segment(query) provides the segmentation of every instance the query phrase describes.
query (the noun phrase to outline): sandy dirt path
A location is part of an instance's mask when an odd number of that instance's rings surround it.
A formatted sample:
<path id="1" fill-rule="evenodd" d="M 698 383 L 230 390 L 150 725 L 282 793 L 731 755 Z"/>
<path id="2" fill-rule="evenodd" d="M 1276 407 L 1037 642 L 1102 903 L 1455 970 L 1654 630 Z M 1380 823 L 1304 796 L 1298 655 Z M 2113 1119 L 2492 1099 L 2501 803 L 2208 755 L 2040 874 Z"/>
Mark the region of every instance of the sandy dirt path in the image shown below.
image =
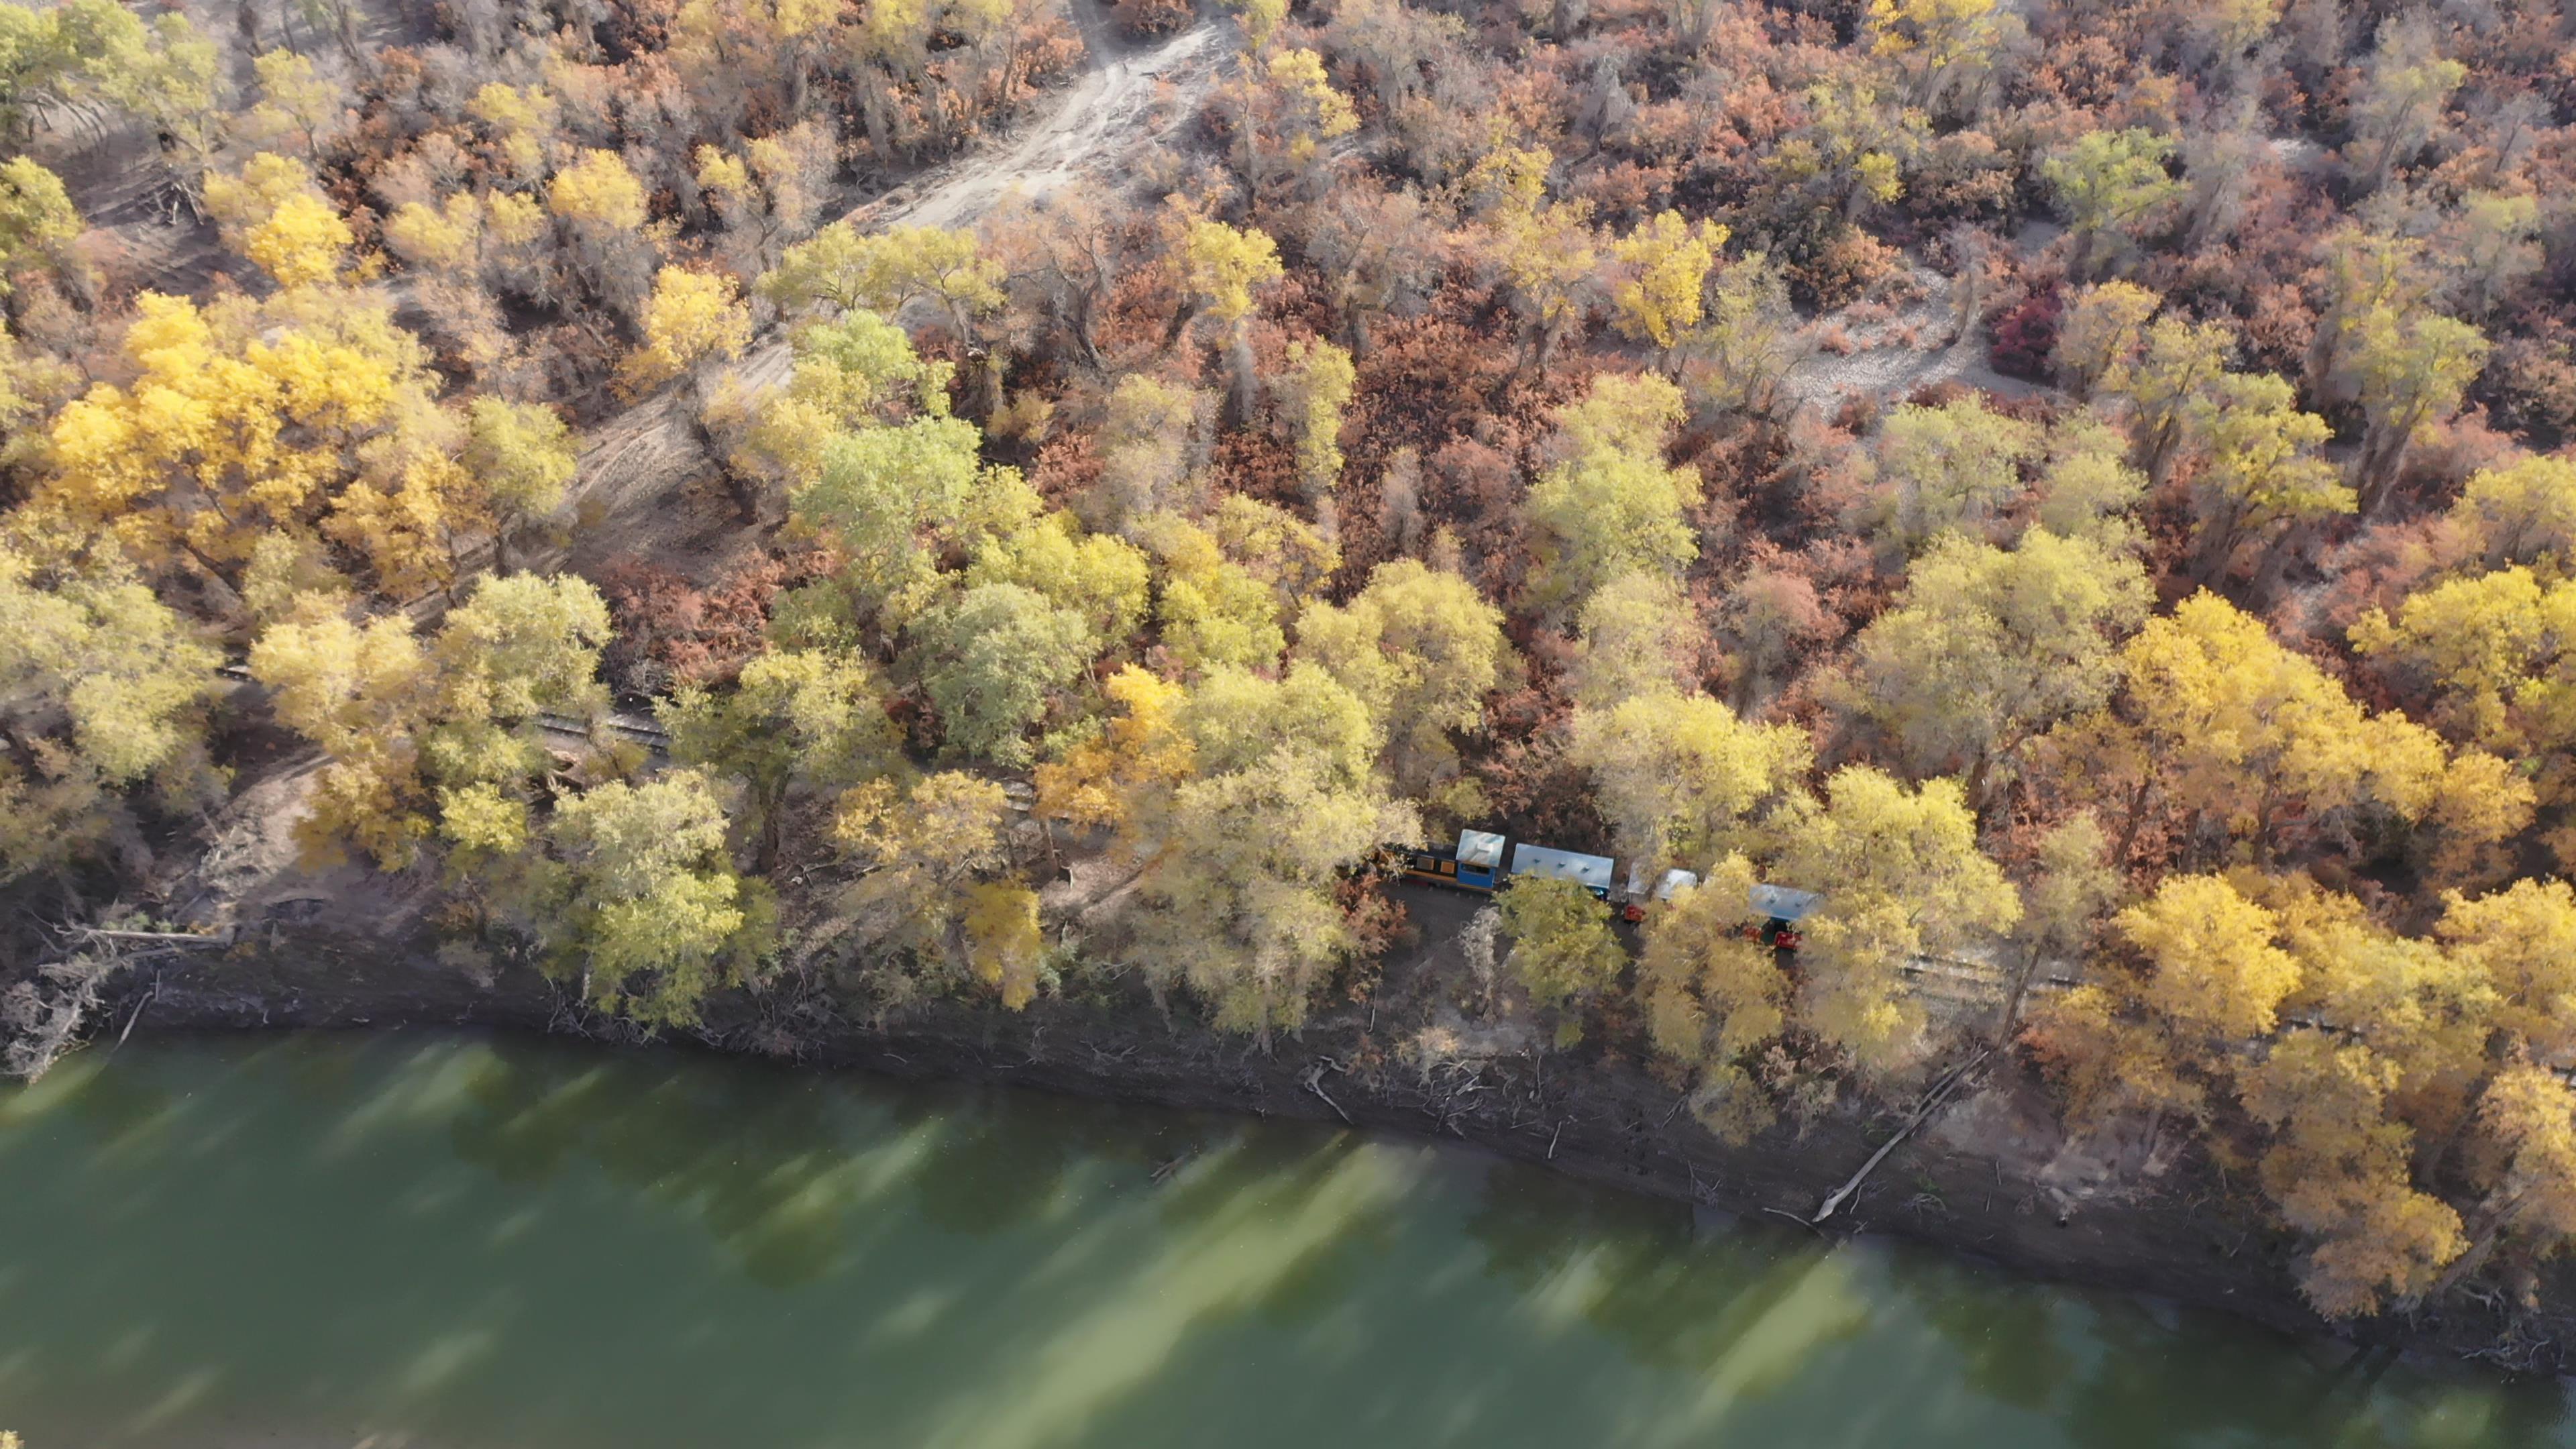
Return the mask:
<path id="1" fill-rule="evenodd" d="M 1207 21 L 1141 50 L 1123 47 L 1090 12 L 1089 0 L 1071 0 L 1090 53 L 1089 67 L 1011 134 L 909 181 L 846 215 L 862 228 L 971 225 L 1013 194 L 1039 199 L 1085 181 L 1116 184 L 1134 154 L 1188 115 L 1215 75 L 1228 26 Z M 677 494 L 711 465 L 692 423 L 688 390 L 674 386 L 607 419 L 588 433 L 571 499 L 585 519 L 568 561 L 582 573 L 625 558 L 671 556 L 701 546 L 725 552 L 724 520 L 695 518 Z M 745 380 L 764 387 L 783 384 L 792 361 L 784 335 L 774 329 L 739 364 Z"/>
<path id="2" fill-rule="evenodd" d="M 1991 367 L 1986 330 L 1972 319 L 1962 329 L 1954 299 L 1954 280 L 1918 262 L 1912 268 L 1917 297 L 1908 304 L 1872 321 L 1858 321 L 1856 307 L 1820 317 L 1807 329 L 1812 339 L 1832 330 L 1847 338 L 1848 352 L 1816 346 L 1787 374 L 1783 390 L 1799 406 L 1815 408 L 1830 418 L 1852 396 L 1866 396 L 1884 403 L 1899 401 L 1928 386 L 1951 380 L 2010 399 L 2038 391 L 2032 383 L 2000 374 Z"/>

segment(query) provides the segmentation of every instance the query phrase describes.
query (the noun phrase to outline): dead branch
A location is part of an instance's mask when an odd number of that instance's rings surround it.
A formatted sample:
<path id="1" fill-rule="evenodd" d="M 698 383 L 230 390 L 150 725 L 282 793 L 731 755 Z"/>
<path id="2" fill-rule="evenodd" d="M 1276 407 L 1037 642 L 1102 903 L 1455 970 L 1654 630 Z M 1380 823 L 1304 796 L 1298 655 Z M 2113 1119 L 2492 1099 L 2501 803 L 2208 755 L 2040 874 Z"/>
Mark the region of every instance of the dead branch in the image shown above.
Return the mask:
<path id="1" fill-rule="evenodd" d="M 156 1001 L 161 989 L 161 980 L 157 973 L 153 985 L 149 993 L 136 1004 L 117 1040 L 115 1046 L 111 1048 L 111 1055 L 125 1043 L 146 1008 Z"/>
<path id="2" fill-rule="evenodd" d="M 70 930 L 65 934 L 84 942 L 109 942 L 169 945 L 187 949 L 226 949 L 234 943 L 234 929 L 229 925 L 222 931 L 214 934 L 117 930 L 94 927 L 77 927 Z"/>
<path id="3" fill-rule="evenodd" d="M 1990 1054 L 1992 1048 L 1982 1047 L 1964 1063 L 1950 1070 L 1920 1101 L 1899 1130 L 1877 1149 L 1855 1174 L 1826 1198 L 1810 1221 L 1819 1224 L 1834 1214 L 1892 1152 L 1927 1120 L 1956 1087 Z"/>
<path id="4" fill-rule="evenodd" d="M 1352 1118 L 1322 1087 L 1321 1080 L 1326 1070 L 1347 1071 L 1341 1065 L 1329 1058 L 1319 1057 L 1307 1070 L 1303 1078 L 1303 1086 L 1330 1106 L 1346 1125 L 1355 1125 Z"/>
<path id="5" fill-rule="evenodd" d="M 0 996 L 0 1033 L 7 1037 L 0 1046 L 0 1074 L 33 1083 L 76 1046 L 90 1015 L 102 1003 L 106 981 L 125 964 L 125 956 L 111 945 L 103 954 L 82 953 L 39 967 L 30 979 L 17 983 Z"/>

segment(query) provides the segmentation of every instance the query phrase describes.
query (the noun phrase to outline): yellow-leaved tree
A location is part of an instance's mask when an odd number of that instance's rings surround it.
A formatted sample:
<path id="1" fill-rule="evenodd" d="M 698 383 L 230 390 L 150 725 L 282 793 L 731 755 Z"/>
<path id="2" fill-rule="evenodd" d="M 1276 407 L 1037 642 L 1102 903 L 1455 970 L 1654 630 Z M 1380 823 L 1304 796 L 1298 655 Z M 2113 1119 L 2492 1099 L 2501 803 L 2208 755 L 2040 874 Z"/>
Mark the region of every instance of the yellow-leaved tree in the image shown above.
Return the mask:
<path id="1" fill-rule="evenodd" d="M 19 156 L 0 162 L 0 300 L 11 296 L 9 274 L 22 268 L 60 270 L 73 263 L 68 248 L 82 230 L 82 222 L 60 178 L 28 156 Z"/>
<path id="2" fill-rule="evenodd" d="M 267 332 L 262 315 L 231 304 L 207 314 L 185 299 L 146 293 L 139 298 L 122 349 L 137 376 L 128 387 L 101 382 L 58 412 L 51 429 L 55 471 L 40 486 L 32 506 L 113 535 L 148 567 L 183 558 L 236 588 L 256 541 L 266 532 L 311 530 L 329 514 L 355 473 L 359 445 L 387 429 L 401 393 L 421 386 L 412 358 L 384 355 L 322 329 Z"/>
<path id="3" fill-rule="evenodd" d="M 1213 670 L 1192 689 L 1181 714 L 1192 748 L 1193 771 L 1173 787 L 1148 833 L 1161 845 L 1139 885 L 1145 909 L 1136 929 L 1141 958 L 1158 992 L 1182 982 L 1211 1007 L 1219 1029 L 1254 1033 L 1266 1044 L 1274 1031 L 1300 1025 L 1335 968 L 1358 952 L 1363 942 L 1339 890 L 1345 872 L 1382 843 L 1408 841 L 1419 833 L 1411 809 L 1391 799 L 1375 769 L 1382 736 L 1365 703 L 1316 665 L 1298 662 L 1277 680 L 1230 669 Z"/>
<path id="4" fill-rule="evenodd" d="M 1716 862 L 1699 885 L 1686 888 L 1650 912 L 1637 982 L 1649 1034 L 1660 1060 L 1680 1075 L 1695 1116 L 1724 1140 L 1744 1143 L 1776 1120 L 1776 1106 L 1753 1072 L 1752 1054 L 1779 1036 L 1787 1024 L 1792 984 L 1772 949 L 1746 930 L 1756 870 L 1742 854 L 1730 854 Z"/>
<path id="5" fill-rule="evenodd" d="M 2431 1295 L 2467 1244 L 2459 1211 L 2417 1183 L 2417 1142 L 2455 1139 L 2490 1067 L 2488 1045 L 2499 998 L 2474 955 L 2395 935 L 2370 917 L 2359 902 L 2299 878 L 2240 873 L 2172 876 L 2112 921 L 2121 950 L 2095 963 L 2088 982 L 2035 1008 L 2025 1041 L 2069 1090 L 2077 1117 L 2094 1122 L 2123 1112 L 2217 1119 L 2231 1101 L 2263 1136 L 2258 1179 L 2286 1222 L 2303 1235 L 2300 1286 L 2320 1312 L 2344 1318 Z"/>
<path id="6" fill-rule="evenodd" d="M 769 649 L 744 665 L 732 690 L 720 693 L 695 685 L 683 686 L 660 710 L 674 761 L 741 782 L 745 795 L 733 818 L 752 841 L 751 868 L 764 876 L 778 867 L 790 805 L 799 797 L 835 793 L 894 770 L 900 763 L 898 732 L 888 716 L 883 686 L 864 658 L 845 649 Z"/>
<path id="7" fill-rule="evenodd" d="M 1344 415 L 1355 385 L 1356 373 L 1351 353 L 1329 341 L 1293 341 L 1288 348 L 1289 369 L 1283 389 L 1301 479 L 1309 499 L 1327 499 L 1341 476 L 1344 460 L 1339 441 Z"/>
<path id="8" fill-rule="evenodd" d="M 916 298 L 938 302 L 960 338 L 973 338 L 972 318 L 1001 309 L 1004 303 L 1002 262 L 983 255 L 973 232 L 932 227 L 896 227 L 881 233 L 862 233 L 846 222 L 836 222 L 784 252 L 778 265 L 759 280 L 758 292 L 789 315 L 820 309 L 832 315 L 862 307 L 891 317 Z"/>
<path id="9" fill-rule="evenodd" d="M 2467 1246 L 2455 1209 L 2413 1186 L 2410 1169 L 2411 1129 L 2390 1117 L 2386 1101 L 2402 1080 L 2400 1071 L 2364 1044 L 2340 1042 L 2327 1031 L 2301 1028 L 2286 1034 L 2243 1077 L 2247 1112 L 2276 1132 L 2261 1162 L 2262 1181 L 2288 1223 L 2311 1236 L 2300 1281 L 2309 1300 L 2331 1318 L 2377 1312 L 2389 1299 L 2412 1300 L 2436 1286 L 2442 1270 Z"/>
<path id="10" fill-rule="evenodd" d="M 2118 826 L 2113 855 L 2125 861 L 2151 806 L 2161 804 L 2173 819 L 2185 857 L 2207 858 L 2239 844 L 2258 861 L 2271 859 L 2293 821 L 2302 832 L 2352 831 L 2372 816 L 2429 831 L 2439 840 L 2434 861 L 2455 863 L 2521 829 L 2531 816 L 2533 788 L 2481 750 L 2450 751 L 2436 733 L 2395 713 L 2371 714 L 2313 662 L 2279 645 L 2261 621 L 2204 592 L 2146 624 L 2121 652 L 2122 689 L 2109 708 L 2068 722 L 2047 741 L 2063 780 L 2078 793 L 2098 798 Z"/>
<path id="11" fill-rule="evenodd" d="M 1272 159 L 1277 154 L 1299 168 L 1312 165 L 1323 143 L 1356 132 L 1360 120 L 1350 99 L 1332 87 L 1323 58 L 1311 49 L 1289 47 L 1257 60 L 1248 58 L 1241 74 L 1220 93 L 1234 111 L 1236 151 L 1244 178 L 1256 191 L 1270 182 L 1275 174 Z"/>
<path id="12" fill-rule="evenodd" d="M 2522 1061 L 2497 1074 L 2481 1100 L 2468 1166 L 2480 1190 L 2467 1229 L 2474 1237 L 2440 1285 L 2445 1287 L 2478 1270 L 2501 1245 L 2519 1248 L 2524 1264 L 2522 1300 L 2529 1306 L 2537 1303 L 2529 1266 L 2562 1251 L 2576 1236 L 2576 1091 L 2555 1071 Z"/>
<path id="13" fill-rule="evenodd" d="M 538 916 L 550 974 L 578 981 L 592 1003 L 653 1027 L 691 1025 L 709 991 L 750 979 L 775 935 L 775 909 L 762 885 L 736 875 L 726 849 L 728 822 L 713 783 L 698 771 L 679 768 L 637 785 L 614 780 L 560 802 L 548 827 L 547 842 L 561 866 L 554 879 L 562 900 Z"/>
<path id="14" fill-rule="evenodd" d="M 2021 32 L 2017 14 L 1993 0 L 1871 0 L 1865 15 L 1871 56 L 1894 63 L 1914 104 L 1933 108 L 1963 90 L 1975 93 L 2004 45 Z"/>
<path id="15" fill-rule="evenodd" d="M 1799 1019 L 1810 1031 L 1847 1054 L 1865 1077 L 1892 1077 L 1919 1061 L 1928 1041 L 1920 997 L 1903 987 L 1902 970 L 1915 957 L 1951 958 L 2008 934 L 2022 914 L 2018 894 L 1999 866 L 1978 850 L 1976 824 L 1958 781 L 1937 778 L 1914 787 L 1866 766 L 1846 766 L 1828 778 L 1823 799 L 1794 794 L 1767 825 L 1778 846 L 1774 877 L 1783 883 L 1824 893 L 1824 905 L 1804 922 L 1796 1005 Z"/>
<path id="16" fill-rule="evenodd" d="M 596 680 L 599 651 L 611 633 L 605 603 L 586 581 L 521 575 L 484 578 L 467 601 L 449 612 L 435 639 L 424 648 L 407 616 L 359 623 L 338 612 L 275 622 L 253 644 L 249 664 L 254 677 L 273 691 L 278 719 L 323 750 L 327 760 L 300 831 L 306 847 L 324 858 L 352 842 L 387 869 L 403 867 L 441 824 L 466 805 L 478 828 L 477 845 L 507 856 L 528 842 L 527 815 L 535 783 L 549 767 L 545 715 L 586 722 L 606 709 L 606 690 Z"/>
<path id="17" fill-rule="evenodd" d="M 1464 179 L 1463 188 L 1482 213 L 1485 243 L 1509 285 L 1513 306 L 1522 318 L 1528 367 L 1544 370 L 1559 343 L 1583 321 L 1596 295 L 1599 250 L 1588 200 L 1549 202 L 1545 198 L 1547 176 L 1555 158 L 1547 149 L 1501 145 L 1479 160 Z"/>
<path id="18" fill-rule="evenodd" d="M 859 959 L 862 983 L 882 1009 L 903 1005 L 943 981 L 986 980 L 1019 1005 L 1033 982 L 1034 963 L 1015 917 L 1020 908 L 1002 871 L 1009 862 L 1010 801 L 998 782 L 951 770 L 917 778 L 907 787 L 892 776 L 880 776 L 842 794 L 832 828 L 844 858 L 864 869 L 841 902 L 852 915 L 852 945 L 877 952 Z"/>
<path id="19" fill-rule="evenodd" d="M 1573 719 L 1567 756 L 1591 775 L 1597 808 L 1610 825 L 1622 855 L 1656 868 L 1677 865 L 1693 868 L 1752 844 L 1750 821 L 1793 788 L 1812 762 L 1813 744 L 1805 730 L 1793 724 L 1754 724 L 1705 694 L 1660 690 L 1633 695 L 1609 706 L 1580 708 Z"/>
<path id="20" fill-rule="evenodd" d="M 2357 651 L 2377 659 L 2393 678 L 2430 696 L 2435 704 L 2434 718 L 2480 746 L 2525 763 L 2533 779 L 2525 787 L 2555 813 L 2576 798 L 2576 652 L 2568 648 L 2576 626 L 2576 581 L 2560 578 L 2545 583 L 2531 568 L 2518 564 L 2489 573 L 2444 579 L 2406 596 L 2393 619 L 2375 608 L 2355 623 L 2349 635 Z M 2562 824 L 2546 835 L 2562 862 L 2576 859 L 2576 829 Z"/>
<path id="21" fill-rule="evenodd" d="M 1502 929 L 1514 942 L 1505 964 L 1540 1012 L 1555 1019 L 1553 1040 L 1560 1049 L 1581 1041 L 1583 1012 L 1618 976 L 1627 963 L 1626 952 L 1610 929 L 1611 908 L 1576 881 L 1518 874 L 1498 894 Z"/>
<path id="22" fill-rule="evenodd" d="M 611 151 L 591 149 L 556 171 L 546 184 L 546 206 L 561 225 L 574 271 L 594 294 L 626 316 L 638 316 L 648 293 L 655 248 L 645 229 L 648 213 L 646 189 L 622 157 Z"/>
<path id="23" fill-rule="evenodd" d="M 203 803 L 222 782 L 205 749 L 208 707 L 222 684 L 214 672 L 221 655 L 197 628 L 169 608 L 114 557 L 88 566 L 43 565 L 0 538 L 0 712 L 0 883 L 64 866 L 114 849 L 141 847 L 129 799 L 147 794 L 172 809 Z"/>
<path id="24" fill-rule="evenodd" d="M 1667 210 L 1642 223 L 1611 247 L 1621 272 L 1611 291 L 1615 326 L 1633 341 L 1648 342 L 1670 354 L 1683 336 L 1698 325 L 1704 315 L 1706 284 L 1729 233 L 1724 225 L 1707 222 L 1689 223 L 1677 212 Z"/>
<path id="25" fill-rule="evenodd" d="M 1319 602 L 1302 611 L 1297 624 L 1298 656 L 1320 663 L 1388 725 L 1387 765 L 1398 788 L 1414 794 L 1457 772 L 1452 733 L 1474 730 L 1483 723 L 1485 698 L 1499 686 L 1509 653 L 1500 612 L 1465 578 L 1401 558 L 1374 569 L 1367 587 L 1342 606 Z"/>
<path id="26" fill-rule="evenodd" d="M 657 274 L 652 294 L 644 306 L 641 324 L 643 340 L 623 365 L 622 382 L 632 394 L 695 371 L 714 360 L 730 361 L 739 358 L 752 336 L 751 315 L 730 276 L 668 265 Z"/>
<path id="27" fill-rule="evenodd" d="M 1231 329 L 1253 310 L 1253 289 L 1285 276 L 1274 239 L 1256 229 L 1240 229 L 1210 219 L 1192 218 L 1185 227 L 1182 248 L 1184 286 L 1201 312 Z"/>
<path id="28" fill-rule="evenodd" d="M 920 359 L 906 333 L 873 311 L 853 308 L 836 320 L 801 325 L 792 336 L 793 370 L 784 391 L 757 392 L 729 373 L 715 384 L 704 415 L 709 427 L 733 443 L 727 466 L 765 486 L 784 488 L 810 481 L 820 472 L 825 446 L 844 432 L 924 414 L 938 416 L 948 412 L 947 389 L 953 365 Z"/>
<path id="29" fill-rule="evenodd" d="M 1176 342 L 1192 318 L 1203 315 L 1219 325 L 1232 377 L 1232 395 L 1237 416 L 1249 412 L 1256 385 L 1246 323 L 1256 304 L 1254 292 L 1286 276 L 1274 239 L 1257 228 L 1237 228 L 1214 220 L 1184 214 L 1179 254 L 1182 307 L 1175 315 L 1169 339 Z"/>
<path id="30" fill-rule="evenodd" d="M 2526 564 L 2553 581 L 2576 573 L 2576 458 L 2548 455 L 2528 455 L 2473 473 L 2450 511 L 2450 518 L 2488 569 Z"/>
<path id="31" fill-rule="evenodd" d="M 1035 776 L 1040 808 L 1046 814 L 1081 827 L 1115 829 L 1131 851 L 1138 847 L 1137 826 L 1162 818 L 1169 791 L 1194 771 L 1196 747 L 1181 718 L 1187 691 L 1131 663 L 1112 675 L 1102 689 L 1116 711 L 1098 732 L 1076 740 L 1057 759 L 1037 765 Z"/>
<path id="32" fill-rule="evenodd" d="M 335 543 L 363 562 L 377 593 L 398 600 L 455 584 L 467 558 L 556 508 L 572 473 L 571 449 L 559 422 L 543 409 L 480 399 L 467 408 L 441 406 L 426 348 L 395 324 L 387 301 L 349 284 L 344 272 L 351 231 L 322 198 L 300 162 L 261 154 L 233 175 L 208 177 L 208 204 L 232 242 L 270 271 L 280 286 L 264 300 L 233 295 L 202 307 L 186 299 L 144 293 L 121 342 L 127 382 L 97 382 L 57 411 L 46 432 L 47 471 L 34 486 L 27 515 L 58 535 L 112 537 L 147 571 L 175 567 L 218 582 L 240 600 L 251 560 L 266 541 L 281 538 L 298 551 Z"/>
<path id="33" fill-rule="evenodd" d="M 1558 410 L 1557 462 L 1544 469 L 1527 496 L 1523 511 L 1539 535 L 1536 575 L 1530 587 L 1533 600 L 1547 607 L 1576 608 L 1600 586 L 1624 574 L 1639 572 L 1675 577 L 1699 554 L 1696 536 L 1685 515 L 1702 497 L 1702 480 L 1694 469 L 1667 466 L 1662 453 L 1671 429 L 1684 415 L 1680 389 L 1662 377 L 1598 374 L 1585 397 Z"/>
<path id="34" fill-rule="evenodd" d="M 2153 592 L 2140 564 L 2097 543 L 2032 527 L 2010 551 L 1955 534 L 1944 535 L 1911 567 L 1899 599 L 1860 633 L 1852 682 L 1859 714 L 1885 731 L 1907 765 L 1925 773 L 1964 767 L 1971 804 L 1985 804 L 1989 780 L 2012 775 L 2029 742 L 2067 718 L 2100 708 L 2118 682 L 2116 642 L 2143 621 Z"/>
<path id="35" fill-rule="evenodd" d="M 2276 1025 L 2280 1006 L 2299 985 L 2299 963 L 2273 941 L 2277 918 L 2222 877 L 2177 875 L 2166 878 L 2151 898 L 2115 916 L 2112 929 L 2128 950 L 2094 974 L 2094 978 L 2033 1008 L 2027 1040 L 2044 1066 L 2065 1085 L 2074 1117 L 2093 1122 L 2126 1111 L 2201 1115 L 2209 1109 L 2212 1074 L 2224 1081 L 2235 1052 Z"/>

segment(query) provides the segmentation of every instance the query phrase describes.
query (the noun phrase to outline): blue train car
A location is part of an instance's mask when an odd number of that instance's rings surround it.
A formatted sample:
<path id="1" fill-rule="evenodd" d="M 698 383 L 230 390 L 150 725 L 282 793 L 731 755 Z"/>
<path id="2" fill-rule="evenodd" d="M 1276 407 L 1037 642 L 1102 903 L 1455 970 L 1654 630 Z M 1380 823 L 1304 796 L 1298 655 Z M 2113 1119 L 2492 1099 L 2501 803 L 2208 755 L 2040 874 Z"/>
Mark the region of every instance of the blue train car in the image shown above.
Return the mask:
<path id="1" fill-rule="evenodd" d="M 1456 847 L 1404 847 L 1406 877 L 1419 882 L 1491 894 L 1507 873 L 1503 868 L 1506 838 L 1498 833 L 1462 830 Z"/>

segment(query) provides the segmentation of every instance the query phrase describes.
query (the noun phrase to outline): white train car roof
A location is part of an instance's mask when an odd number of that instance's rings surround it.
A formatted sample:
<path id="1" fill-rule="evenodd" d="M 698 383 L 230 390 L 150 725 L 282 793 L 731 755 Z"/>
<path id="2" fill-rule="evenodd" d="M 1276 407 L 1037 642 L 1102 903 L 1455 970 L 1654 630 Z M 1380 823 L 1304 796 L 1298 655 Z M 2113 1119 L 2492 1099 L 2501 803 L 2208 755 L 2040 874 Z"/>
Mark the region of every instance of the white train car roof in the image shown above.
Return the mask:
<path id="1" fill-rule="evenodd" d="M 1772 919 L 1795 923 L 1813 912 L 1824 902 L 1820 893 L 1760 883 L 1750 889 L 1750 902 L 1755 911 Z"/>
<path id="2" fill-rule="evenodd" d="M 1459 864 L 1485 870 L 1493 870 L 1500 865 L 1506 838 L 1501 834 L 1472 830 L 1461 830 L 1454 857 Z"/>
<path id="3" fill-rule="evenodd" d="M 1523 843 L 1513 848 L 1512 875 L 1532 875 L 1574 881 L 1591 889 L 1606 892 L 1612 888 L 1615 866 L 1610 858 L 1560 850 Z"/>

